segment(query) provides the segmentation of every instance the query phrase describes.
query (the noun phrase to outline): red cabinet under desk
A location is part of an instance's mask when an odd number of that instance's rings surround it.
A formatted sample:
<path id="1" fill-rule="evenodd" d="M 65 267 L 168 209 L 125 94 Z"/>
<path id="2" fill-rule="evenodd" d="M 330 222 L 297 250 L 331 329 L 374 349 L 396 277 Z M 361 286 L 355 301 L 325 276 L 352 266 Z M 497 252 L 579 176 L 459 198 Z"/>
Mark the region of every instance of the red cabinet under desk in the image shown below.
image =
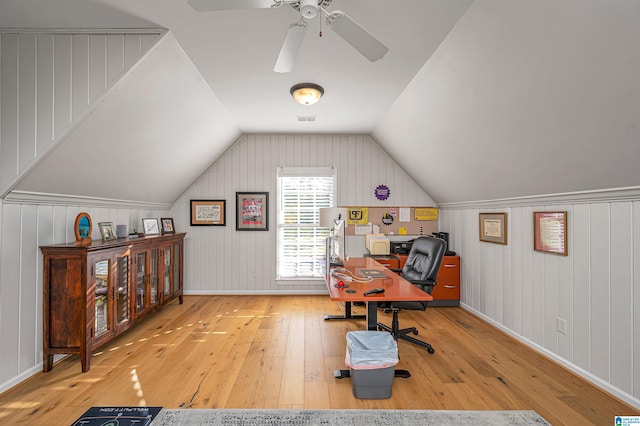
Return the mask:
<path id="1" fill-rule="evenodd" d="M 434 288 L 432 294 L 434 299 L 428 306 L 459 306 L 460 296 L 460 256 L 444 256 L 439 271 L 437 278 L 437 284 Z M 400 261 L 400 269 L 404 266 L 408 255 L 396 254 Z"/>

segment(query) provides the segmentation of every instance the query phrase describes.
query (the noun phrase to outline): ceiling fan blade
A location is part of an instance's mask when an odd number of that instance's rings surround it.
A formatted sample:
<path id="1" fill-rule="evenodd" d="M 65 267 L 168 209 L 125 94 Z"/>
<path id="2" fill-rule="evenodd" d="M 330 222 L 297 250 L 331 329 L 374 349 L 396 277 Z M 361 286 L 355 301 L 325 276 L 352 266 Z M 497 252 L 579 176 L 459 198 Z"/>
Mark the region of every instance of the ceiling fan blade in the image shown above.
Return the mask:
<path id="1" fill-rule="evenodd" d="M 274 71 L 280 73 L 287 73 L 292 71 L 297 54 L 300 48 L 307 29 L 307 23 L 301 20 L 290 25 L 286 35 L 274 67 Z"/>
<path id="2" fill-rule="evenodd" d="M 357 50 L 370 61 L 374 62 L 385 56 L 389 49 L 347 15 L 340 11 L 333 11 L 327 15 L 327 25 L 348 43 Z"/>
<path id="3" fill-rule="evenodd" d="M 188 4 L 197 11 L 207 11 L 230 10 L 257 8 L 267 8 L 274 7 L 275 1 L 273 0 L 188 0 Z"/>

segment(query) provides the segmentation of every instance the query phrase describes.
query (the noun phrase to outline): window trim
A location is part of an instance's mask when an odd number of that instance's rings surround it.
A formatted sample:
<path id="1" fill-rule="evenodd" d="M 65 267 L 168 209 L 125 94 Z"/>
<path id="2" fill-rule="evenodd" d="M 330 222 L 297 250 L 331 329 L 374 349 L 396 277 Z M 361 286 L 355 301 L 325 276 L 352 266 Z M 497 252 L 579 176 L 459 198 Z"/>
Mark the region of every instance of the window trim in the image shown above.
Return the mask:
<path id="1" fill-rule="evenodd" d="M 276 225 L 277 229 L 276 240 L 276 281 L 285 284 L 290 284 L 294 282 L 301 283 L 316 283 L 324 279 L 322 276 L 281 276 L 280 271 L 281 267 L 280 263 L 281 259 L 281 232 L 283 228 L 295 228 L 295 225 L 285 225 L 281 222 L 282 218 L 283 202 L 283 191 L 281 178 L 296 177 L 327 177 L 332 178 L 333 193 L 330 207 L 336 206 L 337 192 L 337 185 L 338 179 L 336 167 L 278 167 L 276 175 L 277 179 L 277 216 Z M 301 227 L 315 228 L 319 228 L 319 214 L 316 223 L 312 225 L 302 223 Z"/>

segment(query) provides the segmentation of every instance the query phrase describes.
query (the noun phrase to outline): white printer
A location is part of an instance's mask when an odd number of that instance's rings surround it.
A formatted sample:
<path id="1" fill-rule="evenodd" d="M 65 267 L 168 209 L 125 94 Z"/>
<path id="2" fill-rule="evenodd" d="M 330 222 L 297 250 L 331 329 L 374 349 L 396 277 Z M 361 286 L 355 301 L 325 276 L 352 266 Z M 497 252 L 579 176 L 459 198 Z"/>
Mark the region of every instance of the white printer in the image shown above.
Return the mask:
<path id="1" fill-rule="evenodd" d="M 382 234 L 366 234 L 365 239 L 365 246 L 368 251 L 370 255 L 390 255 L 390 240 Z"/>

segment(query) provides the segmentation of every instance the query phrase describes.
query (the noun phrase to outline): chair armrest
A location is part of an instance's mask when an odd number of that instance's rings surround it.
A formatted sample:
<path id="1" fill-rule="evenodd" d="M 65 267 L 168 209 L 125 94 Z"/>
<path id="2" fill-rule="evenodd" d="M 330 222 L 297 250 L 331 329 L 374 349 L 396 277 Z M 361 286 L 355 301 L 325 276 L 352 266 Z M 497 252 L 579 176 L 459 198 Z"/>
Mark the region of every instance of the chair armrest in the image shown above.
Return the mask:
<path id="1" fill-rule="evenodd" d="M 437 285 L 437 282 L 432 280 L 427 280 L 423 281 L 417 280 L 406 280 L 409 282 L 418 287 L 422 290 L 429 294 L 431 294 L 433 287 Z"/>

